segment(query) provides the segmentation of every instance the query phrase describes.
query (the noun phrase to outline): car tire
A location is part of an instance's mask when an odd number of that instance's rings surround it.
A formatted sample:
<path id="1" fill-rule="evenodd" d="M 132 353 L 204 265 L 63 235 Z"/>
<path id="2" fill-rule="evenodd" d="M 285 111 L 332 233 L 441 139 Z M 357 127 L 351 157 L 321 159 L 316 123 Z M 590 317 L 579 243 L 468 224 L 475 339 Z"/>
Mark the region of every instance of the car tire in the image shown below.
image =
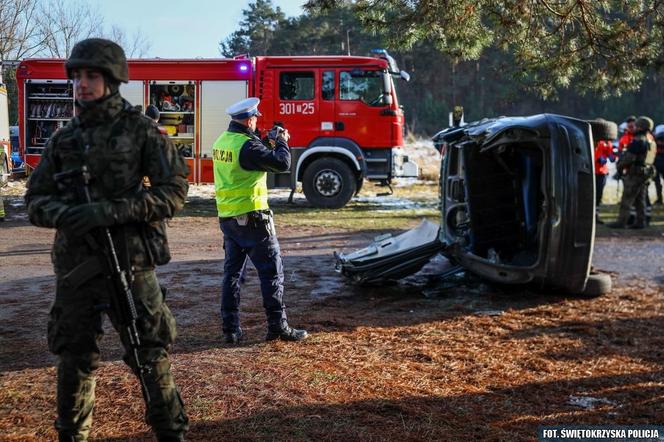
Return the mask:
<path id="1" fill-rule="evenodd" d="M 302 184 L 304 193 L 308 201 L 316 207 L 335 209 L 343 207 L 352 197 L 356 193 L 357 183 L 357 178 L 349 166 L 341 160 L 334 158 L 319 158 L 311 163 L 304 171 Z"/>
<path id="2" fill-rule="evenodd" d="M 591 272 L 586 282 L 586 286 L 582 293 L 583 296 L 590 297 L 596 297 L 607 293 L 611 291 L 612 287 L 612 280 L 610 275 L 601 273 L 597 273 Z"/>
<path id="3" fill-rule="evenodd" d="M 613 140 L 617 139 L 618 135 L 618 131 L 617 124 L 611 121 L 600 119 L 596 119 L 592 120 L 587 120 L 592 129 L 593 138 L 595 141 L 602 140 Z"/>

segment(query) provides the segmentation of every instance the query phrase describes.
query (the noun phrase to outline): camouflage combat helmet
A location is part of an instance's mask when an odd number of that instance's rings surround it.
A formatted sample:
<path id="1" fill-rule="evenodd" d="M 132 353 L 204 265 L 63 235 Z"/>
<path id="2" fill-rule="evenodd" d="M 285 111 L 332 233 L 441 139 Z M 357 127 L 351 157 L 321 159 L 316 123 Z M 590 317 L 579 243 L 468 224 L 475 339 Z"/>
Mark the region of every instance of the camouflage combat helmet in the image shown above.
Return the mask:
<path id="1" fill-rule="evenodd" d="M 123 49 L 117 44 L 109 40 L 98 38 L 90 38 L 78 42 L 73 48 L 69 58 L 67 60 L 65 65 L 68 77 L 72 79 L 72 70 L 79 68 L 91 68 L 98 69 L 116 81 L 126 83 L 129 81 L 127 60 Z"/>
<path id="2" fill-rule="evenodd" d="M 654 123 L 652 119 L 648 117 L 644 116 L 641 116 L 635 120 L 635 125 L 638 130 L 647 131 L 652 131 L 654 126 Z"/>

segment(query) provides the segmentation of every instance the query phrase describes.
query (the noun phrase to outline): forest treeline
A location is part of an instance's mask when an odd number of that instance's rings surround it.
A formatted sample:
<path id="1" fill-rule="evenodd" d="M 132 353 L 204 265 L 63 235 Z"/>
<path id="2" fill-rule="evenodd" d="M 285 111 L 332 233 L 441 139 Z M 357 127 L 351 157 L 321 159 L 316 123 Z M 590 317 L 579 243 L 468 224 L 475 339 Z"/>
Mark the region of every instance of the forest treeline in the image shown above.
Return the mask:
<path id="1" fill-rule="evenodd" d="M 444 55 L 426 40 L 417 42 L 407 51 L 392 50 L 380 37 L 365 30 L 349 5 L 315 12 L 307 11 L 296 17 L 286 17 L 281 9 L 268 0 L 255 0 L 243 11 L 243 18 L 236 31 L 220 43 L 220 53 L 230 57 L 238 54 L 263 55 L 369 55 L 372 48 L 386 48 L 398 62 L 400 68 L 411 73 L 411 82 L 397 82 L 400 102 L 403 106 L 410 131 L 419 135 L 428 136 L 448 125 L 448 113 L 456 104 L 464 107 L 466 121 L 502 115 L 524 115 L 545 112 L 559 113 L 586 119 L 600 117 L 620 123 L 628 114 L 649 115 L 658 123 L 664 122 L 664 77 L 653 66 L 638 90 L 611 97 L 612 91 L 590 92 L 573 84 L 566 88 L 559 88 L 555 98 L 545 99 L 514 76 L 513 62 L 510 53 L 493 48 L 486 50 L 477 60 L 463 61 Z"/>

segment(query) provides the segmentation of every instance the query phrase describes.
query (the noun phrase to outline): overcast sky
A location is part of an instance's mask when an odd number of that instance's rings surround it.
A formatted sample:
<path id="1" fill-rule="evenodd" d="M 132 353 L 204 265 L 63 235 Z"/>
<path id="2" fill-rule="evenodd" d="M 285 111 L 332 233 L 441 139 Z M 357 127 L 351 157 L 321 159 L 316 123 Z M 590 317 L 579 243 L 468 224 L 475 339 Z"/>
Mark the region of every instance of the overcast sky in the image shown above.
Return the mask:
<path id="1" fill-rule="evenodd" d="M 149 1 L 129 0 L 104 0 L 97 3 L 107 26 L 113 25 L 120 26 L 129 36 L 141 29 L 151 42 L 151 47 L 146 57 L 177 58 L 212 57 L 221 57 L 217 44 L 238 29 L 242 17 L 242 10 L 248 8 L 249 0 L 230 1 L 226 0 L 153 0 Z M 307 0 L 272 0 L 272 4 L 281 8 L 288 17 L 302 15 L 302 6 Z"/>

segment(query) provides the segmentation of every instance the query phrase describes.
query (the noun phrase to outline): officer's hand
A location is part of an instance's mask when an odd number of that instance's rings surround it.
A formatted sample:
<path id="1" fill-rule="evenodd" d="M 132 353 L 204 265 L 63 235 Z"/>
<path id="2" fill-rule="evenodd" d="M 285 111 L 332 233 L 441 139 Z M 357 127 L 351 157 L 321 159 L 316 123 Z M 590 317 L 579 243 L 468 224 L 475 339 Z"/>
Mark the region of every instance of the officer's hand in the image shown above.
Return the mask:
<path id="1" fill-rule="evenodd" d="M 103 227 L 115 224 L 115 219 L 112 204 L 107 202 L 96 202 L 76 206 L 68 209 L 60 218 L 57 227 L 70 231 L 70 232 L 82 235 L 88 232 L 95 227 Z"/>
<path id="2" fill-rule="evenodd" d="M 290 135 L 288 129 L 284 129 L 280 135 L 284 140 L 284 141 L 288 142 L 290 138 Z"/>
<path id="3" fill-rule="evenodd" d="M 598 163 L 602 165 L 603 165 L 607 163 L 607 158 L 603 156 L 598 158 Z"/>

